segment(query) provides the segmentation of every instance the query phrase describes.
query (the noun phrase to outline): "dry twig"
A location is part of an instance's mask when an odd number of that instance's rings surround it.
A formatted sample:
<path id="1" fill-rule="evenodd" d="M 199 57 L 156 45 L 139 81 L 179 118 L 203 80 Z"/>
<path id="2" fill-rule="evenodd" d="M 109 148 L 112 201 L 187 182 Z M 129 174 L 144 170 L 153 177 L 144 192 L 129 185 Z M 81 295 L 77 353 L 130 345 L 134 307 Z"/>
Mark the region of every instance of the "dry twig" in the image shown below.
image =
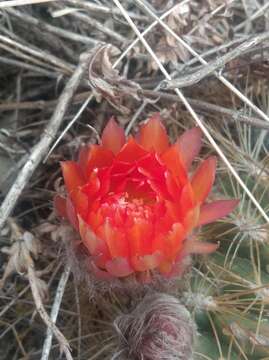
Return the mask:
<path id="1" fill-rule="evenodd" d="M 160 18 L 156 15 L 145 5 L 143 1 L 139 0 L 134 0 L 149 14 L 175 39 L 186 49 L 194 56 L 199 60 L 201 64 L 206 65 L 209 63 L 204 60 L 202 56 L 200 56 L 198 52 L 193 49 L 188 43 L 179 36 Z M 257 106 L 251 101 L 242 93 L 230 82 L 223 76 L 218 72 L 214 70 L 214 75 L 231 91 L 240 99 L 246 104 L 256 113 L 262 117 L 265 121 L 269 122 L 269 117 Z M 167 82 L 173 81 L 168 74 L 166 77 Z M 175 88 L 175 91 L 178 92 L 178 88 Z M 265 215 L 265 219 L 267 219 L 266 213 Z M 162 69 L 166 72 L 164 68 Z M 260 209 L 262 212 L 264 210 Z M 269 217 L 267 221 L 269 222 Z M 205 130 L 207 132 L 206 127 Z"/>
<path id="2" fill-rule="evenodd" d="M 56 326 L 53 321 L 49 316 L 46 311 L 42 302 L 41 298 L 37 284 L 37 277 L 35 271 L 33 262 L 30 256 L 29 255 L 28 264 L 29 262 L 28 269 L 28 277 L 33 297 L 35 302 L 36 308 L 40 316 L 52 333 L 54 334 L 58 341 L 60 346 L 61 352 L 64 352 L 66 356 L 67 360 L 71 360 L 73 359 L 70 352 L 70 347 L 68 342 L 64 336 Z"/>
<path id="3" fill-rule="evenodd" d="M 117 8 L 100 5 L 94 3 L 88 2 L 86 2 L 82 0 L 66 0 L 66 2 L 74 6 L 83 8 L 91 12 L 95 12 L 96 13 L 100 16 L 100 14 L 105 15 L 109 15 L 114 16 L 119 15 L 117 16 L 122 16 L 121 12 Z M 148 17 L 141 14 L 130 11 L 128 13 L 131 18 L 145 22 L 149 22 L 149 21 Z"/>
<path id="4" fill-rule="evenodd" d="M 5 8 L 19 6 L 28 5 L 32 5 L 42 3 L 51 2 L 56 0 L 9 0 L 7 1 L 2 1 L 0 4 L 0 8 Z"/>
<path id="5" fill-rule="evenodd" d="M 89 61 L 91 57 L 89 52 L 88 52 L 81 55 L 79 65 L 74 73 L 67 83 L 60 97 L 54 112 L 48 124 L 44 130 L 43 134 L 39 142 L 35 145 L 29 158 L 23 167 L 13 185 L 6 196 L 0 209 L 0 229 L 2 228 L 5 222 L 12 211 L 19 197 L 34 171 L 45 156 L 62 123 L 66 111 L 77 88 L 89 64 Z"/>
<path id="6" fill-rule="evenodd" d="M 68 280 L 70 273 L 70 268 L 68 265 L 63 272 L 61 277 L 57 288 L 55 297 L 51 312 L 51 320 L 55 325 L 59 311 L 65 289 L 66 284 Z M 48 326 L 45 342 L 44 342 L 41 360 L 48 360 L 52 342 L 52 340 L 53 332 L 50 326 L 49 328 Z"/>
<path id="7" fill-rule="evenodd" d="M 39 29 L 63 38 L 68 39 L 75 42 L 80 42 L 89 45 L 95 45 L 99 42 L 92 38 L 82 35 L 51 25 L 24 12 L 12 9 L 6 9 L 6 12 L 12 16 L 13 16 L 19 19 L 29 25 L 38 27 Z"/>
<path id="8" fill-rule="evenodd" d="M 224 55 L 211 62 L 204 66 L 196 72 L 192 74 L 176 79 L 167 82 L 167 86 L 163 85 L 168 88 L 181 88 L 193 85 L 197 83 L 209 75 L 217 70 L 220 70 L 224 65 L 233 60 L 243 55 L 247 52 L 252 50 L 256 46 L 265 41 L 269 39 L 269 31 L 252 37 Z"/>

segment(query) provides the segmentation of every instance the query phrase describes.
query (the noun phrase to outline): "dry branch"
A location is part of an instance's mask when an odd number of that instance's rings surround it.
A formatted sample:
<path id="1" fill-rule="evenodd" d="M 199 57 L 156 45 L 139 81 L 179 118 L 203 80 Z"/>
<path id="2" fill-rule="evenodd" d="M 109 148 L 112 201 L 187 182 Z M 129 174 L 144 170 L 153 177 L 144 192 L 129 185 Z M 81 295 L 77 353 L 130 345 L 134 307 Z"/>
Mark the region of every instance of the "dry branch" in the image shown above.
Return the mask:
<path id="1" fill-rule="evenodd" d="M 188 52 L 194 56 L 199 60 L 201 64 L 206 65 L 209 63 L 195 50 L 173 30 L 160 18 L 153 12 L 150 9 L 143 1 L 139 0 L 135 0 L 141 7 L 144 10 L 164 28 L 178 43 L 178 44 L 183 46 Z M 251 108 L 254 112 L 262 117 L 265 121 L 269 122 L 269 118 L 265 112 L 263 111 L 250 100 L 230 82 L 223 76 L 217 71 L 212 72 L 221 82 L 223 84 L 240 99 Z M 170 76 L 166 71 L 157 57 L 154 60 L 158 63 L 161 71 L 167 74 L 166 79 L 168 83 L 173 80 Z M 268 223 L 269 219 L 267 216 L 261 207 L 259 212 L 264 213 L 264 217 Z M 145 43 L 145 39 L 143 38 L 143 34 L 140 34 L 140 38 L 146 47 Z M 179 92 L 179 88 L 174 88 L 175 92 Z M 118 7 L 120 6 L 117 0 L 112 0 L 118 3 Z M 207 129 L 204 127 L 205 133 L 207 133 Z M 241 183 L 242 187 L 245 187 L 244 183 Z M 129 16 L 128 22 L 132 21 Z M 125 14 L 128 18 L 128 15 L 125 11 Z M 214 139 L 210 142 L 213 144 Z M 240 184 L 241 180 L 237 179 Z M 156 56 L 153 52 L 153 57 Z M 227 162 L 227 166 L 230 167 L 230 166 Z M 260 207 L 257 202 L 257 207 Z M 232 167 L 230 170 L 233 172 Z M 203 126 L 201 123 L 201 129 Z M 245 191 L 248 192 L 247 188 Z M 252 197 L 251 193 L 249 196 Z M 134 25 L 136 29 L 136 25 L 134 24 Z M 215 149 L 217 149 L 214 144 Z"/>
<path id="2" fill-rule="evenodd" d="M 41 3 L 45 3 L 54 1 L 56 0 L 10 0 L 6 1 L 2 1 L 0 4 L 0 8 L 5 8 L 18 6 L 27 5 L 32 5 Z"/>
<path id="3" fill-rule="evenodd" d="M 66 267 L 62 274 L 61 278 L 59 282 L 54 301 L 51 312 L 51 320 L 54 324 L 56 322 L 63 296 L 66 284 L 68 280 L 70 273 L 70 267 Z M 48 360 L 52 342 L 52 340 L 53 332 L 51 328 L 49 327 L 48 327 L 45 341 L 43 347 L 42 355 L 41 360 Z"/>
<path id="4" fill-rule="evenodd" d="M 59 58 L 51 54 L 47 51 L 39 49 L 28 43 L 27 45 L 23 44 L 19 39 L 15 39 L 11 38 L 11 33 L 7 33 L 8 37 L 0 34 L 0 44 L 1 48 L 4 44 L 11 46 L 10 47 L 14 52 L 20 50 L 23 55 L 27 54 L 31 60 L 30 55 L 35 59 L 42 60 L 38 63 L 44 66 L 50 66 L 50 69 L 54 67 L 60 71 L 66 74 L 71 75 L 74 69 L 74 66 Z M 3 31 L 2 27 L 0 31 Z M 17 53 L 13 54 L 17 55 Z"/>
<path id="5" fill-rule="evenodd" d="M 39 29 L 44 31 L 55 35 L 72 41 L 77 42 L 83 43 L 89 45 L 95 45 L 99 42 L 95 40 L 95 39 L 75 33 L 49 24 L 39 19 L 33 17 L 27 13 L 20 11 L 12 9 L 5 9 L 8 14 L 17 18 L 29 25 L 38 27 Z"/>
<path id="6" fill-rule="evenodd" d="M 12 65 L 16 67 L 32 71 L 36 73 L 38 73 L 49 78 L 54 78 L 54 79 L 58 77 L 58 74 L 50 71 L 48 71 L 37 66 L 28 64 L 24 61 L 20 61 L 5 57 L 1 56 L 0 57 L 0 62 L 4 64 Z"/>
<path id="7" fill-rule="evenodd" d="M 204 112 L 211 113 L 211 112 L 219 114 L 226 117 L 228 121 L 234 122 L 238 121 L 261 129 L 269 130 L 269 124 L 262 120 L 256 117 L 247 115 L 237 110 L 229 109 L 228 108 L 207 102 L 187 97 L 187 99 L 192 106 L 199 112 L 199 110 Z M 57 105 L 57 100 L 51 100 L 47 101 L 40 100 L 36 101 L 14 102 L 0 104 L 0 112 L 19 110 L 49 110 Z M 181 102 L 177 95 L 171 94 L 167 92 L 162 91 L 148 90 L 138 90 L 138 95 L 142 97 L 151 98 L 158 98 L 169 101 L 174 102 Z M 91 94 L 91 91 L 87 91 L 78 94 L 74 96 L 72 100 L 72 104 L 79 104 L 83 102 L 88 99 Z"/>
<path id="8" fill-rule="evenodd" d="M 46 311 L 42 302 L 41 298 L 37 284 L 37 277 L 35 271 L 33 262 L 30 256 L 29 255 L 28 276 L 28 277 L 32 293 L 35 303 L 37 311 L 42 319 L 57 339 L 59 343 L 61 351 L 65 353 L 67 360 L 71 360 L 73 359 L 70 352 L 70 347 L 68 342 L 64 336 L 56 326 L 53 321 L 49 316 Z"/>
<path id="9" fill-rule="evenodd" d="M 94 18 L 79 12 L 71 12 L 67 15 L 71 17 L 76 21 L 77 20 L 79 24 L 81 22 L 86 24 L 86 25 L 96 29 L 97 30 L 106 35 L 110 38 L 118 43 L 123 44 L 126 42 L 126 38 L 121 35 L 112 29 L 109 28 L 104 25 L 100 22 L 95 19 Z"/>
<path id="10" fill-rule="evenodd" d="M 121 13 L 117 8 L 113 7 L 107 7 L 102 5 L 98 5 L 94 3 L 88 2 L 86 2 L 82 0 L 66 0 L 66 2 L 74 6 L 83 8 L 91 12 L 95 12 L 96 14 L 97 12 L 100 17 L 100 14 L 107 15 L 116 16 L 114 15 L 121 16 L 123 15 Z M 145 22 L 149 22 L 149 18 L 146 16 L 136 13 L 129 11 L 128 13 L 130 17 L 136 20 L 144 21 Z"/>
<path id="11" fill-rule="evenodd" d="M 196 72 L 192 74 L 176 79 L 167 82 L 167 88 L 181 88 L 193 85 L 197 83 L 209 75 L 217 70 L 220 70 L 224 65 L 233 60 L 243 55 L 251 50 L 256 46 L 265 41 L 269 39 L 269 31 L 252 37 L 224 55 L 211 62 L 204 66 Z"/>
<path id="12" fill-rule="evenodd" d="M 16 180 L 6 196 L 5 200 L 4 200 L 0 209 L 0 229 L 2 228 L 9 215 L 10 215 L 19 197 L 27 183 L 30 179 L 34 171 L 45 156 L 61 125 L 66 111 L 83 76 L 89 64 L 91 53 L 88 52 L 81 55 L 79 65 L 74 73 L 67 83 L 60 97 L 54 112 L 46 128 L 45 128 L 40 140 L 34 147 L 31 154 L 19 174 Z"/>
<path id="13" fill-rule="evenodd" d="M 197 109 L 197 111 L 202 110 L 208 112 L 215 112 L 227 117 L 228 120 L 234 122 L 238 121 L 244 123 L 251 125 L 258 128 L 265 129 L 269 131 L 269 124 L 262 120 L 258 118 L 251 116 L 244 115 L 240 111 L 228 109 L 224 107 L 206 102 L 205 101 L 197 100 L 192 98 L 186 97 L 188 101 L 193 107 Z M 142 90 L 143 96 L 155 97 L 159 97 L 168 101 L 181 102 L 178 96 L 161 91 Z"/>

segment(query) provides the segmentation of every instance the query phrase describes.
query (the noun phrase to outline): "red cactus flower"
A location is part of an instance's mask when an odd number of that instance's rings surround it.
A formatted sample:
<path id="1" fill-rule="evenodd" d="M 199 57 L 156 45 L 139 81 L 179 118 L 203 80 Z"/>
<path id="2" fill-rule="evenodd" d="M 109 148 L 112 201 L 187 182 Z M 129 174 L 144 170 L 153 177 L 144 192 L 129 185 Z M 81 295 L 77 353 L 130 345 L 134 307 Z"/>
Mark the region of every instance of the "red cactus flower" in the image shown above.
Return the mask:
<path id="1" fill-rule="evenodd" d="M 112 117 L 103 131 L 100 145 L 92 145 L 81 149 L 78 161 L 64 161 L 61 165 L 67 193 L 66 199 L 56 195 L 55 206 L 59 214 L 66 218 L 79 231 L 83 244 L 88 249 L 90 267 L 101 278 L 125 277 L 133 273 L 148 274 L 155 269 L 162 273 L 171 273 L 175 267 L 181 264 L 183 258 L 192 253 L 209 253 L 215 250 L 217 245 L 198 241 L 190 236 L 194 228 L 213 221 L 230 213 L 237 204 L 237 200 L 223 200 L 209 203 L 205 203 L 215 178 L 216 158 L 212 156 L 203 161 L 192 177 L 187 174 L 194 158 L 198 155 L 201 145 L 201 133 L 199 128 L 193 128 L 185 132 L 174 144 L 170 145 L 167 133 L 161 122 L 160 116 L 156 113 L 141 128 L 137 138 L 130 137 L 126 139 L 122 128 L 120 128 Z"/>

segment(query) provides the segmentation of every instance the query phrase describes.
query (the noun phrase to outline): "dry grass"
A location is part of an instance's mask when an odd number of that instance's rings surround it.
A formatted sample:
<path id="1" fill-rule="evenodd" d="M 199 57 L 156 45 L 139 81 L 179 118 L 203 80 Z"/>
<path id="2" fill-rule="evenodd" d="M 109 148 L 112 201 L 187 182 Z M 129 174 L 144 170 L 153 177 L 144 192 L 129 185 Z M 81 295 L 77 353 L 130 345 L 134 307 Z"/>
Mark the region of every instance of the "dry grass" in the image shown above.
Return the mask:
<path id="1" fill-rule="evenodd" d="M 119 339 L 112 322 L 120 315 L 130 312 L 142 297 L 143 293 L 136 298 L 125 292 L 99 294 L 85 288 L 70 271 L 64 247 L 65 228 L 60 226 L 52 210 L 52 197 L 60 186 L 59 160 L 74 158 L 81 143 L 95 142 L 105 122 L 113 113 L 129 133 L 153 112 L 160 111 L 173 141 L 183 129 L 198 123 L 204 132 L 205 153 L 217 152 L 221 159 L 218 166 L 218 179 L 212 197 L 240 197 L 240 206 L 229 218 L 205 228 L 201 234 L 203 238 L 222 241 L 219 252 L 211 257 L 194 259 L 192 272 L 172 291 L 192 312 L 200 333 L 195 346 L 195 359 L 265 359 L 269 357 L 268 287 L 269 283 L 268 266 L 269 253 L 268 240 L 269 199 L 268 192 L 269 177 L 268 162 L 269 141 L 268 94 L 268 75 L 269 5 L 264 0 L 189 0 L 168 2 L 164 0 L 103 1 L 70 0 L 58 1 L 31 0 L 27 1 L 1 1 L 0 6 L 0 78 L 0 197 L 3 202 L 0 210 L 1 246 L 0 329 L 0 359 L 57 359 L 66 357 L 70 359 L 117 359 Z"/>

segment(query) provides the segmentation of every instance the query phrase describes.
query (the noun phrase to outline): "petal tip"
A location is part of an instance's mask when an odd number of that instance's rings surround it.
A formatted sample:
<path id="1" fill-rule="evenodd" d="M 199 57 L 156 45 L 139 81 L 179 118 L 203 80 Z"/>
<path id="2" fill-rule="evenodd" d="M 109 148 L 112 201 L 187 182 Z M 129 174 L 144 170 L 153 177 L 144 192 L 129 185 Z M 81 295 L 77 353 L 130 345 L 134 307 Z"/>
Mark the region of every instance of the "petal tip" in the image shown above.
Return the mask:
<path id="1" fill-rule="evenodd" d="M 115 120 L 116 119 L 112 116 L 106 125 L 102 133 L 101 140 L 102 145 L 107 149 L 110 150 L 115 154 L 117 154 L 126 141 L 124 132 L 123 128 L 119 126 Z"/>
<path id="2" fill-rule="evenodd" d="M 155 113 L 141 126 L 138 137 L 140 145 L 144 148 L 149 151 L 153 150 L 160 154 L 164 152 L 169 146 L 169 141 L 167 133 L 165 128 L 162 123 L 160 113 Z"/>
<path id="3" fill-rule="evenodd" d="M 217 160 L 216 156 L 210 156 L 205 160 L 203 161 L 194 174 L 192 178 L 191 183 L 194 193 L 195 198 L 197 202 L 202 203 L 204 202 L 210 192 L 212 187 L 215 180 L 215 176 L 216 170 Z"/>
<path id="4" fill-rule="evenodd" d="M 230 214 L 236 207 L 239 204 L 240 200 L 238 199 L 233 199 L 231 200 L 221 200 L 215 201 L 211 203 L 205 204 L 201 207 L 201 210 L 199 222 L 199 226 L 208 224 L 209 223 L 213 222 Z"/>

